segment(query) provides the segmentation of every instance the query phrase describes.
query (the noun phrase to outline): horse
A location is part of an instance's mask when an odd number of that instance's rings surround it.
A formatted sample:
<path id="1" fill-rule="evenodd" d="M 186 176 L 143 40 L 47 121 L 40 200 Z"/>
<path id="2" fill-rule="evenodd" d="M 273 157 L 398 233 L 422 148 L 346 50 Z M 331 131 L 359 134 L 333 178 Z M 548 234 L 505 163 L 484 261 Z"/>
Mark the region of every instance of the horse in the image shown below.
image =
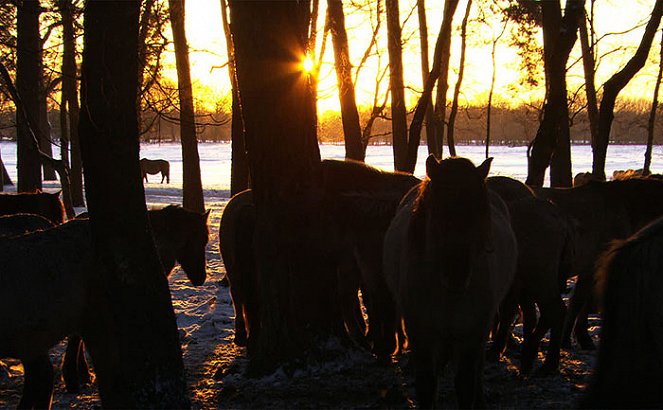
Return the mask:
<path id="1" fill-rule="evenodd" d="M 597 292 L 600 296 L 602 308 L 602 323 L 598 356 L 593 378 L 580 404 L 584 408 L 663 408 L 663 374 L 661 370 L 663 366 L 663 291 L 663 218 L 659 218 L 627 239 L 615 241 L 599 261 L 597 271 Z"/>
<path id="2" fill-rule="evenodd" d="M 333 224 L 326 239 L 337 255 L 334 261 L 339 277 L 338 295 L 346 328 L 351 337 L 362 345 L 366 327 L 357 294 L 360 288 L 370 322 L 367 338 L 375 353 L 381 357 L 390 356 L 396 349 L 397 322 L 394 303 L 388 290 L 382 274 L 382 245 L 385 232 L 402 196 L 420 180 L 410 175 L 382 171 L 355 161 L 323 160 L 321 166 L 322 216 Z M 220 248 L 226 269 L 236 314 L 235 325 L 235 343 L 243 347 L 259 330 L 257 291 L 259 284 L 254 260 L 253 233 L 255 222 L 255 211 L 251 191 L 244 191 L 231 198 L 222 215 L 219 232 Z"/>
<path id="3" fill-rule="evenodd" d="M 655 178 L 631 178 L 631 179 L 602 182 L 592 181 L 585 185 L 572 188 L 540 188 L 536 190 L 536 196 L 552 201 L 572 220 L 576 231 L 576 248 L 571 271 L 578 276 L 565 321 L 563 336 L 563 345 L 571 346 L 571 333 L 573 332 L 581 348 L 587 350 L 596 349 L 588 330 L 587 313 L 595 303 L 593 289 L 595 265 L 600 255 L 607 250 L 611 242 L 616 239 L 624 239 L 663 214 L 663 181 Z"/>
<path id="4" fill-rule="evenodd" d="M 33 214 L 21 213 L 9 215 L 0 216 L 0 237 L 19 235 L 49 228 L 54 226 L 53 222 L 42 216 Z"/>
<path id="5" fill-rule="evenodd" d="M 140 165 L 142 176 L 146 183 L 148 182 L 147 175 L 155 175 L 161 173 L 162 177 L 161 184 L 166 178 L 166 182 L 169 183 L 169 176 L 170 166 L 168 161 L 161 159 L 152 160 L 145 158 L 140 158 Z"/>
<path id="6" fill-rule="evenodd" d="M 491 157 L 476 168 L 469 159 L 454 157 L 439 161 L 431 154 L 426 161 L 427 178 L 419 186 L 417 196 L 411 195 L 401 205 L 389 227 L 384 240 L 384 266 L 387 283 L 395 298 L 404 320 L 416 376 L 415 388 L 420 407 L 431 408 L 435 404 L 438 376 L 447 364 L 456 363 L 455 385 L 459 408 L 485 406 L 482 383 L 482 374 L 485 346 L 492 321 L 514 278 L 518 251 L 515 236 L 510 223 L 507 206 L 497 194 L 487 190 L 485 180 L 490 168 Z"/>
<path id="7" fill-rule="evenodd" d="M 149 210 L 148 215 L 158 253 L 164 269 L 164 273 L 168 278 L 177 261 L 181 265 L 189 280 L 195 286 L 201 286 L 205 281 L 207 276 L 205 251 L 209 234 L 207 223 L 209 211 L 202 214 L 188 210 L 176 205 L 170 205 L 160 209 Z M 78 334 L 71 334 L 68 338 L 67 348 L 63 360 L 62 366 L 65 385 L 68 392 L 80 392 L 80 386 L 90 382 L 88 366 L 85 359 L 84 350 L 81 338 Z M 84 220 L 88 217 L 84 215 L 78 217 Z"/>
<path id="8" fill-rule="evenodd" d="M 40 215 L 46 218 L 55 224 L 60 224 L 64 222 L 65 218 L 65 214 L 64 207 L 60 198 L 60 192 L 52 193 L 37 191 L 30 193 L 4 193 L 0 194 L 0 215 L 8 215 L 20 213 L 24 213 Z"/>

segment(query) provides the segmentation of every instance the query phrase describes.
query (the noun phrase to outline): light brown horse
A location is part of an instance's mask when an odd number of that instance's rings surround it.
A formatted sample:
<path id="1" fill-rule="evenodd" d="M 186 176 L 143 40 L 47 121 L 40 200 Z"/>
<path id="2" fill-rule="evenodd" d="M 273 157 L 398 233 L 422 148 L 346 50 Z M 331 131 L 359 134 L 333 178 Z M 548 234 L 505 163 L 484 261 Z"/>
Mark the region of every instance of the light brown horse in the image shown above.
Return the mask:
<path id="1" fill-rule="evenodd" d="M 166 178 L 166 182 L 169 183 L 170 166 L 168 161 L 161 159 L 152 160 L 144 158 L 140 159 L 140 165 L 143 179 L 148 183 L 147 175 L 149 174 L 153 175 L 161 173 L 162 177 L 161 184 Z"/>
<path id="2" fill-rule="evenodd" d="M 482 384 L 482 375 L 485 346 L 491 324 L 501 301 L 509 289 L 515 274 L 517 255 L 516 239 L 512 230 L 506 205 L 497 194 L 488 191 L 484 180 L 489 170 L 491 159 L 476 167 L 466 158 L 450 158 L 439 162 L 431 155 L 426 162 L 428 179 L 421 183 L 418 196 L 402 203 L 386 234 L 384 245 L 384 266 L 387 282 L 397 301 L 405 322 L 416 375 L 415 388 L 419 405 L 424 408 L 434 407 L 437 395 L 437 379 L 446 365 L 452 363 L 456 364 L 455 385 L 459 408 L 486 407 Z"/>

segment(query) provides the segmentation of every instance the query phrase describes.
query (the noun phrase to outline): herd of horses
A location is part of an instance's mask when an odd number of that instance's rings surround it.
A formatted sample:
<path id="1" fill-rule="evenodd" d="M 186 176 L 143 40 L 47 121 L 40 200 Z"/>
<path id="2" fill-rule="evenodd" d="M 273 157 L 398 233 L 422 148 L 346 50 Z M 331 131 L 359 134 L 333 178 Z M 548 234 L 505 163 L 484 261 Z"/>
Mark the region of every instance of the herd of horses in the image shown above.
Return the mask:
<path id="1" fill-rule="evenodd" d="M 339 298 L 347 331 L 362 346 L 369 346 L 379 359 L 401 352 L 406 337 L 414 369 L 416 397 L 421 407 L 435 407 L 438 398 L 437 381 L 446 366 L 452 367 L 459 407 L 485 407 L 482 376 L 483 360 L 498 360 L 505 353 L 515 320 L 522 317 L 523 337 L 520 358 L 520 373 L 545 376 L 559 372 L 562 347 L 570 348 L 574 338 L 581 349 L 596 349 L 588 330 L 587 314 L 600 307 L 603 328 L 595 372 L 580 407 L 663 407 L 663 394 L 663 232 L 663 180 L 636 176 L 607 182 L 589 181 L 581 186 L 565 189 L 531 188 L 513 178 L 489 175 L 490 159 L 476 167 L 465 158 L 451 158 L 439 161 L 429 156 L 424 181 L 404 174 L 384 172 L 352 161 L 323 160 L 321 186 L 331 206 L 326 207 L 331 225 L 340 232 L 338 248 L 343 250 L 335 262 L 340 277 Z M 254 255 L 256 212 L 250 190 L 233 196 L 222 214 L 219 234 L 222 253 L 236 314 L 235 344 L 249 346 L 260 330 L 259 274 Z M 543 337 L 551 332 L 543 365 L 535 366 Z M 563 299 L 569 278 L 578 277 L 568 308 Z M 358 313 L 359 289 L 367 318 Z"/>
<path id="2" fill-rule="evenodd" d="M 595 349 L 587 328 L 587 314 L 599 308 L 602 320 L 598 359 L 591 382 L 578 407 L 663 407 L 663 179 L 637 177 L 607 182 L 592 181 L 572 189 L 531 188 L 512 178 L 489 175 L 491 158 L 476 166 L 465 158 L 436 159 L 432 156 L 426 160 L 426 177 L 422 180 L 410 175 L 382 171 L 354 161 L 323 160 L 321 168 L 322 219 L 334 233 L 320 242 L 336 249 L 330 261 L 339 276 L 337 301 L 348 335 L 360 345 L 371 349 L 378 359 L 388 359 L 409 349 L 418 405 L 427 408 L 436 407 L 438 381 L 447 366 L 454 372 L 457 401 L 460 407 L 486 407 L 482 375 L 484 360 L 498 360 L 506 351 L 515 321 L 522 318 L 523 336 L 520 358 L 520 373 L 554 374 L 559 371 L 562 347 L 570 347 L 574 336 L 581 349 Z M 94 308 L 89 286 L 97 273 L 87 217 L 66 221 L 58 194 L 37 193 L 31 194 L 0 194 L 0 221 L 0 357 L 20 358 L 25 370 L 24 389 L 19 407 L 50 407 L 54 374 L 47 350 L 65 338 L 69 338 L 62 371 L 68 391 L 75 391 L 90 379 L 82 343 L 92 325 L 89 313 Z M 256 210 L 250 189 L 234 196 L 225 207 L 219 229 L 219 242 L 236 314 L 235 344 L 250 347 L 261 329 L 260 272 L 256 260 Z M 198 214 L 174 205 L 148 212 L 155 241 L 166 277 L 178 261 L 193 285 L 201 285 L 206 279 L 205 250 L 208 240 L 207 214 Z M 578 276 L 568 308 L 563 300 L 569 277 Z M 543 365 L 536 365 L 542 339 L 551 332 Z"/>

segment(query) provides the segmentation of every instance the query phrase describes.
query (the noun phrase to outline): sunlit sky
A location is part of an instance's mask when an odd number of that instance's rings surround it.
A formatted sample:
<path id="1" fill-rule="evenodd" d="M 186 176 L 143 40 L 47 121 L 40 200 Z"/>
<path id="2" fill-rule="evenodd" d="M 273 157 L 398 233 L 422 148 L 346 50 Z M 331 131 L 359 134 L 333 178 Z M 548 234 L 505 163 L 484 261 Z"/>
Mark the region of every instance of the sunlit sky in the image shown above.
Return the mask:
<path id="1" fill-rule="evenodd" d="M 211 109 L 218 100 L 228 96 L 230 86 L 227 68 L 223 65 L 227 62 L 225 39 L 221 23 L 220 0 L 188 0 L 186 4 L 186 30 L 191 53 L 190 60 L 196 98 Z M 490 49 L 493 29 L 474 21 L 468 25 L 468 41 L 464 81 L 461 93 L 461 104 L 482 105 L 486 103 L 492 71 Z M 527 103 L 543 97 L 544 83 L 532 91 L 517 88 L 519 63 L 515 48 L 508 47 L 508 32 L 497 45 L 497 59 L 496 99 L 514 104 Z M 629 0 L 626 8 L 622 0 L 602 0 L 595 5 L 595 20 L 597 36 L 612 32 L 622 32 L 648 19 L 652 6 L 652 0 Z M 406 87 L 416 90 L 422 89 L 417 15 L 414 0 L 400 1 L 404 43 L 403 51 Z M 627 62 L 640 41 L 644 27 L 627 34 L 608 36 L 600 45 L 600 54 L 615 49 L 618 45 L 626 48 L 609 54 L 599 66 L 596 81 L 598 87 Z M 368 45 L 371 35 L 371 18 L 367 11 L 356 11 L 349 2 L 344 2 L 352 63 L 358 64 Z M 660 35 L 656 35 L 647 65 L 622 93 L 624 97 L 651 100 L 660 50 Z M 319 108 L 321 112 L 340 109 L 335 87 L 336 79 L 333 69 L 333 49 L 329 38 L 320 76 Z M 368 60 L 357 81 L 356 95 L 359 106 L 372 104 L 379 59 L 374 56 Z M 466 1 L 461 0 L 454 17 L 455 35 L 452 39 L 452 58 L 449 79 L 449 99 L 456 81 L 460 51 L 459 27 L 465 10 Z M 442 0 L 427 0 L 427 8 L 430 54 L 431 60 L 442 17 Z M 579 61 L 569 71 L 569 92 L 574 90 L 583 82 L 582 65 Z M 382 47 L 381 68 L 387 65 L 386 40 L 386 22 L 383 21 L 380 43 Z M 173 55 L 166 57 L 166 76 L 176 79 Z M 478 4 L 486 0 L 475 0 L 469 19 L 477 17 Z M 416 104 L 416 93 L 410 91 L 407 95 L 409 107 Z M 319 27 L 323 27 L 325 1 L 321 0 Z M 580 55 L 578 42 L 570 61 L 575 61 Z M 501 30 L 501 23 L 496 18 L 492 25 L 495 31 Z M 388 89 L 386 79 L 381 91 Z"/>

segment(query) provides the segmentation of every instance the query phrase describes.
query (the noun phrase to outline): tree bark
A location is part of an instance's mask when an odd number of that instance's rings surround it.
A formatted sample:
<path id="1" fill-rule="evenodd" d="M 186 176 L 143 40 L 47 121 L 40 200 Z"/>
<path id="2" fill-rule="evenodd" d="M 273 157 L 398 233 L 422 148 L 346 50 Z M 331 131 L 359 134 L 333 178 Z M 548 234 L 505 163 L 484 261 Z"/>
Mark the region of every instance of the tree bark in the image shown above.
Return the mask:
<path id="1" fill-rule="evenodd" d="M 82 162 L 80 150 L 80 142 L 78 133 L 79 115 L 80 109 L 78 99 L 77 70 L 75 54 L 76 48 L 74 26 L 74 14 L 72 0 L 59 0 L 59 5 L 62 21 L 63 29 L 62 92 L 62 100 L 61 109 L 66 114 L 61 123 L 65 124 L 62 128 L 62 135 L 69 143 L 71 153 L 70 157 L 71 167 L 70 177 L 72 202 L 73 206 L 80 207 L 85 206 L 83 191 Z M 67 158 L 63 155 L 63 159 Z"/>
<path id="2" fill-rule="evenodd" d="M 249 169 L 246 148 L 244 130 L 239 102 L 239 94 L 236 75 L 236 69 L 234 45 L 227 13 L 228 6 L 226 0 L 220 0 L 221 6 L 222 22 L 226 41 L 226 45 L 228 57 L 228 71 L 231 84 L 232 99 L 231 146 L 231 195 L 234 195 L 244 190 L 249 188 Z"/>
<path id="3" fill-rule="evenodd" d="M 102 405 L 109 408 L 143 408 L 147 407 L 182 408 L 189 407 L 177 327 L 168 287 L 149 226 L 139 163 L 138 84 L 138 26 L 140 1 L 107 2 L 102 0 L 88 0 L 85 7 L 81 100 L 80 133 L 85 175 L 85 184 L 97 270 L 92 272 L 91 305 L 83 336 L 90 349 L 97 376 Z"/>
<path id="4" fill-rule="evenodd" d="M 571 51 L 577 39 L 578 23 L 578 15 L 582 13 L 584 0 L 567 0 L 564 16 L 561 18 L 561 8 L 558 1 L 542 2 L 544 41 L 544 59 L 546 78 L 546 100 L 543 111 L 543 118 L 534 139 L 531 143 L 528 152 L 528 176 L 526 182 L 529 186 L 542 187 L 546 169 L 550 164 L 551 170 L 550 180 L 553 187 L 571 187 L 572 181 L 570 146 L 570 130 L 568 116 L 567 89 L 566 84 L 566 65 Z"/>
<path id="5" fill-rule="evenodd" d="M 394 168 L 398 171 L 408 171 L 407 155 L 408 149 L 408 143 L 406 110 L 404 92 L 403 68 L 402 59 L 402 45 L 399 6 L 398 0 L 386 0 L 385 4 L 387 20 L 389 64 L 390 76 L 391 109 L 392 125 L 392 142 L 394 157 Z"/>
<path id="6" fill-rule="evenodd" d="M 25 0 L 17 9 L 17 51 L 16 84 L 17 91 L 22 100 L 31 124 L 39 124 L 41 120 L 40 98 L 42 78 L 41 40 L 39 33 L 39 17 L 41 10 L 39 0 Z M 41 164 L 37 147 L 30 131 L 28 122 L 19 113 L 17 108 L 17 181 L 17 192 L 31 192 L 42 188 L 41 169 Z"/>
<path id="7" fill-rule="evenodd" d="M 429 53 L 427 20 L 426 15 L 425 0 L 417 0 L 417 8 L 419 24 L 419 28 L 421 55 L 422 83 L 425 87 L 428 79 L 430 63 L 429 62 Z M 437 147 L 433 132 L 433 115 L 434 115 L 432 102 L 430 100 L 425 110 L 425 117 L 426 139 L 429 154 L 438 152 L 439 148 Z"/>
<path id="8" fill-rule="evenodd" d="M 505 22 L 500 33 L 497 37 L 493 37 L 491 49 L 491 60 L 492 66 L 491 83 L 489 91 L 487 104 L 486 125 L 485 155 L 487 159 L 489 156 L 489 150 L 491 139 L 492 116 L 493 98 L 496 79 L 496 74 L 497 70 L 496 63 L 496 50 L 498 42 L 505 32 L 507 26 L 507 22 Z"/>
<path id="9" fill-rule="evenodd" d="M 458 101 L 463 79 L 465 65 L 466 43 L 467 24 L 472 4 L 472 0 L 468 0 L 463 20 L 461 26 L 461 54 L 460 58 L 458 79 L 455 86 L 452 105 L 449 117 L 449 120 L 447 128 L 447 140 L 450 153 L 451 156 L 456 156 L 454 133 L 455 120 L 458 109 Z"/>
<path id="10" fill-rule="evenodd" d="M 356 104 L 354 85 L 352 79 L 352 66 L 350 60 L 349 49 L 343 9 L 343 5 L 341 0 L 328 0 L 328 9 L 332 41 L 334 49 L 335 66 L 341 111 L 346 151 L 345 158 L 364 162 L 365 152 L 362 142 L 362 133 L 359 120 L 359 116 Z"/>
<path id="11" fill-rule="evenodd" d="M 169 0 L 170 17 L 173 34 L 178 80 L 178 87 L 180 107 L 180 140 L 182 147 L 183 169 L 183 207 L 201 213 L 205 210 L 201 178 L 200 163 L 196 134 L 196 129 L 189 61 L 188 54 L 188 47 L 185 30 L 185 19 L 184 0 Z"/>
<path id="12" fill-rule="evenodd" d="M 659 70 L 656 79 L 653 98 L 647 128 L 647 142 L 645 154 L 645 160 L 643 168 L 643 175 L 651 175 L 651 159 L 652 155 L 655 125 L 658 103 L 659 102 L 658 97 L 663 74 L 663 29 L 662 31 L 661 46 L 659 58 Z"/>
<path id="13" fill-rule="evenodd" d="M 582 57 L 585 83 L 585 88 L 587 103 L 587 111 L 590 127 L 591 143 L 592 147 L 596 146 L 598 139 L 598 118 L 599 114 L 598 110 L 597 95 L 595 84 L 595 80 L 596 64 L 594 52 L 594 45 L 590 43 L 590 38 L 588 33 L 586 13 L 584 11 L 579 16 L 579 35 L 582 53 Z"/>
<path id="14" fill-rule="evenodd" d="M 605 180 L 605 167 L 606 157 L 612 122 L 614 118 L 614 109 L 617 96 L 620 92 L 644 65 L 663 14 L 663 0 L 657 0 L 654 5 L 650 20 L 647 25 L 642 39 L 634 55 L 620 71 L 616 73 L 604 84 L 604 88 L 599 110 L 599 128 L 597 145 L 593 149 L 593 158 L 592 173 L 595 178 Z"/>

